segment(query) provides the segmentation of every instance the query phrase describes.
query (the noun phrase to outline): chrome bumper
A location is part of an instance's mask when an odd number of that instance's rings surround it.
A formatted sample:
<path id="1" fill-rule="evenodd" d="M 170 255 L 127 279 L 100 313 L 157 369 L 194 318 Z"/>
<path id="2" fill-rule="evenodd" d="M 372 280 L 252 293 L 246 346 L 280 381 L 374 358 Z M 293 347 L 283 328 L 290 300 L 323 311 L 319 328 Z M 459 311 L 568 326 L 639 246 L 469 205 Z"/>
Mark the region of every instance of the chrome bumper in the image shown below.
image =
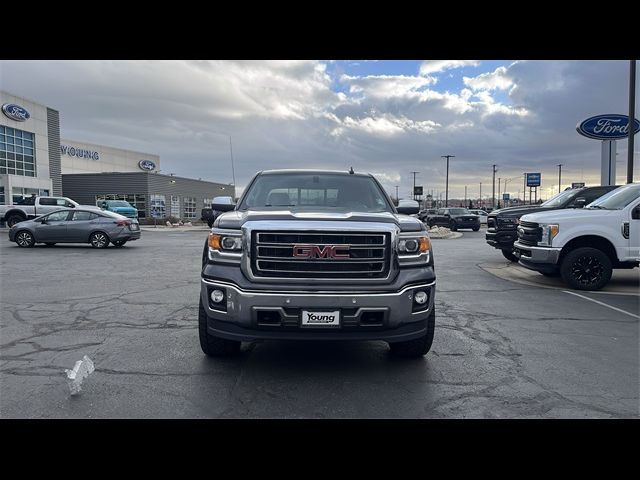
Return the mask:
<path id="1" fill-rule="evenodd" d="M 520 260 L 524 262 L 539 264 L 557 264 L 561 253 L 561 248 L 531 246 L 522 244 L 518 241 L 515 241 L 514 246 L 520 253 Z"/>
<path id="2" fill-rule="evenodd" d="M 410 285 L 396 292 L 383 293 L 377 292 L 350 294 L 342 292 L 320 291 L 289 292 L 281 291 L 260 292 L 244 290 L 231 283 L 201 279 L 201 300 L 208 317 L 217 321 L 228 322 L 247 329 L 258 329 L 257 312 L 266 310 L 277 311 L 284 322 L 295 327 L 298 325 L 299 310 L 328 310 L 348 309 L 345 313 L 341 313 L 341 325 L 359 326 L 361 317 L 367 312 L 383 312 L 383 323 L 380 327 L 386 330 L 397 328 L 403 325 L 426 320 L 433 310 L 435 294 L 435 282 Z M 226 312 L 210 308 L 209 292 L 214 289 L 224 290 L 227 297 Z M 429 296 L 426 309 L 416 312 L 412 311 L 414 303 L 413 292 L 418 290 L 426 291 Z M 260 337 L 260 332 L 256 330 L 256 338 Z M 301 327 L 302 332 L 308 330 Z"/>

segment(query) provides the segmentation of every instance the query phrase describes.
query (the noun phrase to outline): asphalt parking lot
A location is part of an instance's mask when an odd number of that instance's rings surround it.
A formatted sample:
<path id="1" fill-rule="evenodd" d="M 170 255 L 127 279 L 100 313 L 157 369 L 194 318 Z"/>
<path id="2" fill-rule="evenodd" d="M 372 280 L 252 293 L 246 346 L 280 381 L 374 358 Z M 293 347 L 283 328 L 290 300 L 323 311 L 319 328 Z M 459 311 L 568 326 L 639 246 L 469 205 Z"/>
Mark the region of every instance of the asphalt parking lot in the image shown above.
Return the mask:
<path id="1" fill-rule="evenodd" d="M 197 318 L 201 251 L 206 231 L 143 231 L 142 239 L 119 249 L 96 250 L 82 245 L 21 249 L 8 242 L 6 230 L 0 230 L 0 284 L 1 288 L 0 351 L 0 418 L 510 418 L 514 417 L 607 418 L 635 418 L 639 417 L 639 296 L 589 293 L 577 296 L 562 289 L 540 288 L 499 278 L 478 265 L 506 261 L 484 242 L 484 232 L 465 231 L 462 239 L 433 241 L 438 279 L 436 330 L 432 351 L 422 360 L 401 360 L 390 357 L 384 342 L 268 342 L 245 345 L 237 358 L 209 359 L 202 354 L 198 343 Z M 84 382 L 81 395 L 70 396 L 64 373 L 86 354 L 94 361 L 96 369 Z"/>

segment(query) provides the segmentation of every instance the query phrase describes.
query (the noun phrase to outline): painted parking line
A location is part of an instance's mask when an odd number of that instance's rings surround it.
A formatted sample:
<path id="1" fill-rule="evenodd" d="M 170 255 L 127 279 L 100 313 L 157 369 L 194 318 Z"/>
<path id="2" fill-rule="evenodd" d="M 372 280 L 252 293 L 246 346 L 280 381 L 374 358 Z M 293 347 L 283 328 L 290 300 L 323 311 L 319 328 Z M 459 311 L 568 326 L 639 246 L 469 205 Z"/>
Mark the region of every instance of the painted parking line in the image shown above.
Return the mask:
<path id="1" fill-rule="evenodd" d="M 609 305 L 605 303 L 571 291 L 564 290 L 564 293 L 570 294 L 590 301 L 600 305 L 619 312 L 628 315 L 637 319 L 640 319 L 640 316 L 626 311 L 622 309 Z"/>

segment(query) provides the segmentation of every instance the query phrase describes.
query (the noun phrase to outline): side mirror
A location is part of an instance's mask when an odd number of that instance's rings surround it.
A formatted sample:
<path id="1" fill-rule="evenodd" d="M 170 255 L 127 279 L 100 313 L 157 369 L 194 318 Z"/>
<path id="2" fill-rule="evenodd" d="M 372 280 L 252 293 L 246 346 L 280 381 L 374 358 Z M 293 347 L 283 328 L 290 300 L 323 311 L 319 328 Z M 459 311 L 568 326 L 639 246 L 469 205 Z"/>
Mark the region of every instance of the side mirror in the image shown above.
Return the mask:
<path id="1" fill-rule="evenodd" d="M 640 219 L 640 205 L 637 205 L 632 211 L 632 219 L 636 220 Z"/>
<path id="2" fill-rule="evenodd" d="M 218 211 L 225 212 L 229 211 L 234 210 L 236 205 L 234 204 L 230 204 L 212 203 L 211 208 Z"/>
<path id="3" fill-rule="evenodd" d="M 395 208 L 399 214 L 411 215 L 415 214 L 419 212 L 419 207 L 407 206 L 400 206 Z"/>
<path id="4" fill-rule="evenodd" d="M 574 201 L 573 206 L 575 208 L 584 208 L 584 207 L 586 204 L 586 199 L 583 197 L 579 197 Z"/>

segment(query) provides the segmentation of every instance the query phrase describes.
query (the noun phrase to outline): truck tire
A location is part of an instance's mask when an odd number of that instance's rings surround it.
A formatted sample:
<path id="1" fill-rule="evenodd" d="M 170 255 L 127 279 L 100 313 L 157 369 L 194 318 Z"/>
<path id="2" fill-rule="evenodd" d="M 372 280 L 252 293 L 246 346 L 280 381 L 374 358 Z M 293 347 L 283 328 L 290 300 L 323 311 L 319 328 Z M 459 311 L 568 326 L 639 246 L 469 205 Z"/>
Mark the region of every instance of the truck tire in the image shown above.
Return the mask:
<path id="1" fill-rule="evenodd" d="M 26 217 L 23 216 L 18 214 L 12 214 L 7 217 L 6 222 L 7 226 L 10 228 L 19 223 L 26 220 Z"/>
<path id="2" fill-rule="evenodd" d="M 32 248 L 35 244 L 35 239 L 32 233 L 26 230 L 22 230 L 15 233 L 15 241 L 18 246 L 22 248 Z"/>
<path id="3" fill-rule="evenodd" d="M 480 227 L 473 227 L 472 230 L 476 232 L 480 230 Z"/>
<path id="4" fill-rule="evenodd" d="M 210 229 L 211 227 L 212 229 L 214 222 L 214 220 L 208 220 L 207 223 Z"/>
<path id="5" fill-rule="evenodd" d="M 504 257 L 508 260 L 512 262 L 516 262 L 517 263 L 519 259 L 514 255 L 513 250 L 510 250 L 504 249 L 502 250 L 501 250 Z"/>
<path id="6" fill-rule="evenodd" d="M 103 232 L 95 232 L 90 235 L 89 239 L 89 243 L 95 248 L 107 248 L 110 242 L 109 237 Z"/>
<path id="7" fill-rule="evenodd" d="M 457 231 L 457 226 L 455 221 L 451 220 L 450 223 L 449 227 L 451 231 Z"/>
<path id="8" fill-rule="evenodd" d="M 612 263 L 608 256 L 602 251 L 598 249 L 590 247 L 581 247 L 567 253 L 562 261 L 560 272 L 563 280 L 573 288 L 579 290 L 598 290 L 605 286 L 610 280 L 612 273 Z"/>
<path id="9" fill-rule="evenodd" d="M 241 345 L 240 341 L 229 340 L 214 336 L 209 334 L 207 330 L 207 316 L 200 297 L 199 306 L 199 315 L 198 320 L 200 344 L 203 352 L 208 356 L 216 357 L 225 356 L 230 356 L 239 353 Z"/>
<path id="10" fill-rule="evenodd" d="M 406 358 L 417 358 L 426 355 L 431 348 L 434 336 L 435 324 L 435 306 L 427 320 L 427 333 L 423 336 L 416 339 L 403 342 L 395 342 L 389 344 L 391 353 L 395 356 Z"/>

